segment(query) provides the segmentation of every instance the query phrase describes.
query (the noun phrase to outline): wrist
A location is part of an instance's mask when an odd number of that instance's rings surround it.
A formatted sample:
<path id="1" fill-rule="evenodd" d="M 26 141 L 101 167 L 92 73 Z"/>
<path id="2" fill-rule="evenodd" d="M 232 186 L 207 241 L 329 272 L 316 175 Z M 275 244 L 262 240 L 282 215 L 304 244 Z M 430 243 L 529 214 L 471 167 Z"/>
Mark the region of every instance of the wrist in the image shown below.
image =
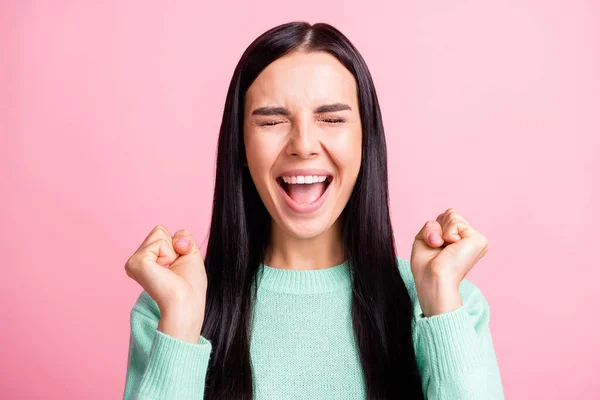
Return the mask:
<path id="1" fill-rule="evenodd" d="M 457 288 L 452 286 L 442 285 L 438 283 L 430 284 L 417 287 L 417 292 L 421 308 L 425 317 L 430 317 L 436 315 L 446 313 L 455 310 L 461 306 L 462 306 L 462 299 Z"/>
<path id="2" fill-rule="evenodd" d="M 191 315 L 191 314 L 178 311 L 169 311 L 171 312 L 162 313 L 158 325 L 157 329 L 163 333 L 183 341 L 196 344 L 199 343 L 203 322 L 203 318 L 198 315 Z"/>

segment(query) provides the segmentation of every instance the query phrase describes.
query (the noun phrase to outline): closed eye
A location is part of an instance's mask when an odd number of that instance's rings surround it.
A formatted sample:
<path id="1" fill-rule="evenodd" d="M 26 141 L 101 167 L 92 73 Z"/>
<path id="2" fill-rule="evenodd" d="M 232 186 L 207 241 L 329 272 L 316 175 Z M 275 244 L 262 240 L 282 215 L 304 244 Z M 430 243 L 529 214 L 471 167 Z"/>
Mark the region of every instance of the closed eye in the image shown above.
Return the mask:
<path id="1" fill-rule="evenodd" d="M 261 122 L 256 123 L 260 126 L 273 126 L 285 122 L 283 121 L 264 121 L 262 122 Z"/>
<path id="2" fill-rule="evenodd" d="M 341 123 L 345 122 L 345 120 L 341 118 L 323 118 L 322 121 L 330 123 Z"/>
<path id="3" fill-rule="evenodd" d="M 321 121 L 329 123 L 337 124 L 346 122 L 346 120 L 342 118 L 322 118 Z M 281 121 L 276 120 L 272 121 L 264 121 L 256 123 L 260 126 L 272 126 L 277 125 L 281 123 L 284 123 L 286 121 Z"/>

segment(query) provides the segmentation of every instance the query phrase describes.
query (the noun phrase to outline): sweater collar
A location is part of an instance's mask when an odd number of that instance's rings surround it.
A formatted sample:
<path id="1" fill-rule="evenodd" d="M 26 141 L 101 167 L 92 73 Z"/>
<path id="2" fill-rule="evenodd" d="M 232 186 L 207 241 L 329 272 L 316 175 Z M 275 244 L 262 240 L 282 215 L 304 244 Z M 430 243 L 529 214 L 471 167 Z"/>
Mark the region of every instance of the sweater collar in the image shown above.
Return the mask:
<path id="1" fill-rule="evenodd" d="M 346 261 L 341 264 L 334 266 L 321 269 L 305 270 L 295 270 L 276 268 L 261 263 L 258 270 L 258 287 L 264 289 L 271 291 L 283 293 L 306 294 L 325 293 L 351 286 L 351 277 L 352 273 L 348 261 Z"/>

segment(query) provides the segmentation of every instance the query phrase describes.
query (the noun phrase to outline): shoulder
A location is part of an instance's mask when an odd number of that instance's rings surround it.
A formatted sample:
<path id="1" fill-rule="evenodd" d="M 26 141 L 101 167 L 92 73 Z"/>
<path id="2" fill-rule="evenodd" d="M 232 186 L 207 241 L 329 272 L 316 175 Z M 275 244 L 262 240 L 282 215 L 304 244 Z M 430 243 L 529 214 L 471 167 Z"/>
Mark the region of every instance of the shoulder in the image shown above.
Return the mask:
<path id="1" fill-rule="evenodd" d="M 487 301 L 479 288 L 471 281 L 465 278 L 459 285 L 459 293 L 463 301 L 463 305 L 471 315 L 476 315 L 480 321 L 485 322 L 489 319 L 489 307 Z M 419 303 L 413 274 L 411 269 L 410 260 L 398 256 L 396 257 L 399 271 L 413 303 L 413 311 L 416 319 L 423 318 L 421 308 Z"/>

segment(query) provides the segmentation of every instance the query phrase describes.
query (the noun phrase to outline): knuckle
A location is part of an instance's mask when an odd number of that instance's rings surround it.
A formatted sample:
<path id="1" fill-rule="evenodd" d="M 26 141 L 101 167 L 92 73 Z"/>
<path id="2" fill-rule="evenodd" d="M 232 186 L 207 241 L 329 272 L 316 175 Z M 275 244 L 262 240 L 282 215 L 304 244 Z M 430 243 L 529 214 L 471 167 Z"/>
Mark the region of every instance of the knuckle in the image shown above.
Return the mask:
<path id="1" fill-rule="evenodd" d="M 479 254 L 477 258 L 478 260 L 482 258 L 486 255 L 488 251 L 487 248 L 484 248 Z"/>
<path id="2" fill-rule="evenodd" d="M 159 224 L 160 225 L 157 225 L 153 228 L 152 233 L 156 233 L 161 232 L 168 233 L 168 231 L 164 226 Z"/>
<path id="3" fill-rule="evenodd" d="M 487 252 L 489 249 L 489 240 L 485 237 L 484 236 L 482 242 L 483 244 L 484 252 Z"/>
<path id="4" fill-rule="evenodd" d="M 132 278 L 136 263 L 133 255 L 127 261 L 125 264 L 124 268 L 127 275 L 128 276 Z"/>
<path id="5" fill-rule="evenodd" d="M 132 270 L 136 270 L 140 269 L 143 265 L 144 258 L 144 254 L 145 250 L 144 250 L 136 252 L 132 255 L 129 261 L 130 269 Z"/>

